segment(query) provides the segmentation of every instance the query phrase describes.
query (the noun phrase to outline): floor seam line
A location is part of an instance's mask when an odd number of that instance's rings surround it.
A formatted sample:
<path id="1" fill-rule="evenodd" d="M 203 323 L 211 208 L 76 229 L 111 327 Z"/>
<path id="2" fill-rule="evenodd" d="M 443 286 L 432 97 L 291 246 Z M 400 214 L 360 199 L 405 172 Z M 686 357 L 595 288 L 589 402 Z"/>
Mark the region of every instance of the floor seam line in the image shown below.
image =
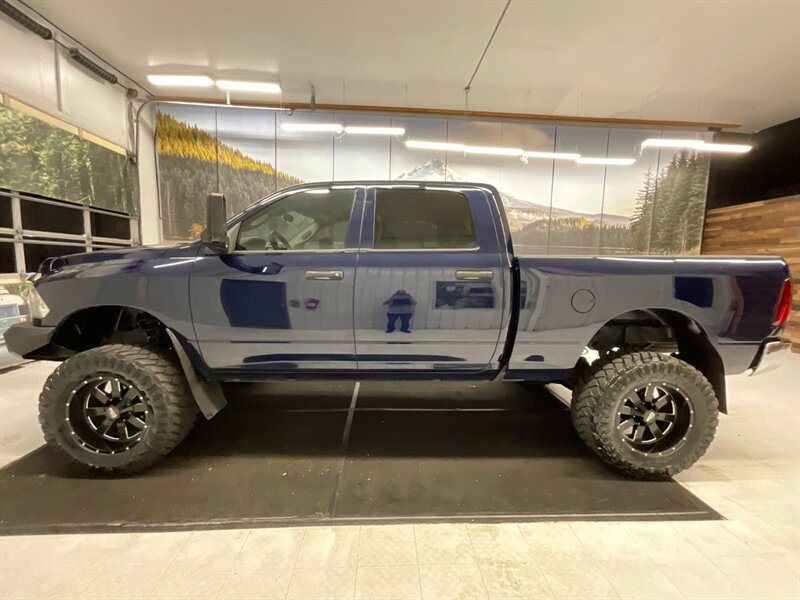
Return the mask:
<path id="1" fill-rule="evenodd" d="M 354 387 L 350 405 L 343 433 L 340 449 L 341 456 L 338 465 L 338 470 L 333 497 L 329 506 L 328 514 L 330 518 L 334 518 L 334 516 L 339 496 L 341 481 L 346 460 L 347 449 L 358 397 L 361 382 L 357 381 Z"/>

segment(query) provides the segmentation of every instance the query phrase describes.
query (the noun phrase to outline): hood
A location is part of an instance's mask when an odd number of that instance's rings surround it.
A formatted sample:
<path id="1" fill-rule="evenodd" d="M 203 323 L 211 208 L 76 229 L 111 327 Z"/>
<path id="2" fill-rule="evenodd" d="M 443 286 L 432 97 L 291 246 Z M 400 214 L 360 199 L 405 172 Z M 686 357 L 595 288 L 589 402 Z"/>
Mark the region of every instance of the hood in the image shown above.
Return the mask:
<path id="1" fill-rule="evenodd" d="M 157 259 L 163 256 L 180 255 L 191 253 L 198 243 L 191 244 L 148 246 L 102 250 L 50 258 L 43 261 L 37 272 L 43 275 L 63 270 L 69 267 L 117 261 L 140 263 L 144 261 Z"/>

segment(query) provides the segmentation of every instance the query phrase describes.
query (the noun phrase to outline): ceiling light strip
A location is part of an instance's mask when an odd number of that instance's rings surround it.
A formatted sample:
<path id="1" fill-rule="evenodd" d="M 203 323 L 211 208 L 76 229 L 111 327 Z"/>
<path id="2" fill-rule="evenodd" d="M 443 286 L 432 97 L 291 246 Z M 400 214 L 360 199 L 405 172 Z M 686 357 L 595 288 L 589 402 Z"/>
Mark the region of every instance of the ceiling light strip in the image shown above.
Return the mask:
<path id="1" fill-rule="evenodd" d="M 344 131 L 348 134 L 371 135 L 396 135 L 401 136 L 405 134 L 405 128 L 399 127 L 382 127 L 360 126 L 345 126 Z"/>
<path id="2" fill-rule="evenodd" d="M 282 92 L 279 84 L 271 82 L 243 81 L 234 80 L 216 80 L 217 87 L 226 91 L 237 91 L 254 92 L 278 94 Z"/>
<path id="3" fill-rule="evenodd" d="M 679 139 L 659 138 L 645 139 L 641 145 L 642 149 L 649 147 L 684 148 L 694 149 L 698 151 L 707 152 L 742 153 L 748 152 L 752 149 L 752 145 L 746 144 L 710 143 L 697 139 Z"/>
<path id="4" fill-rule="evenodd" d="M 215 81 L 206 75 L 168 75 L 152 74 L 147 76 L 148 81 L 152 84 L 158 86 L 183 87 L 212 87 Z"/>
<path id="5" fill-rule="evenodd" d="M 498 147 L 472 146 L 458 143 L 418 140 L 408 140 L 404 144 L 409 148 L 415 149 L 438 150 L 457 152 L 462 152 L 466 154 L 477 154 L 507 156 L 525 158 L 539 158 L 561 160 L 577 160 L 582 155 L 575 153 L 563 153 L 549 152 L 527 151 L 516 148 Z"/>
<path id="6" fill-rule="evenodd" d="M 582 157 L 575 160 L 578 164 L 597 165 L 604 165 L 627 166 L 634 164 L 637 160 L 634 158 L 612 157 Z"/>
<path id="7" fill-rule="evenodd" d="M 322 132 L 339 133 L 343 131 L 343 125 L 336 123 L 281 123 L 281 129 L 288 132 Z"/>

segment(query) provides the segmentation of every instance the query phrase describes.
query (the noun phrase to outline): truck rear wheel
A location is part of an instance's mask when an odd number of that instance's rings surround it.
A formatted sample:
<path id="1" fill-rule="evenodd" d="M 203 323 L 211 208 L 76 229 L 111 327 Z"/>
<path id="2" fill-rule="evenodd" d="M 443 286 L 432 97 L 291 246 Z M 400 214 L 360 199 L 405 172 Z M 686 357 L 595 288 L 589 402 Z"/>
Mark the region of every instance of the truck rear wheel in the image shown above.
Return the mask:
<path id="1" fill-rule="evenodd" d="M 154 347 L 114 344 L 78 353 L 61 364 L 47 380 L 39 400 L 39 420 L 48 445 L 83 466 L 120 474 L 130 474 L 151 466 L 172 451 L 188 434 L 195 420 L 197 409 L 184 376 L 174 357 L 168 350 Z"/>
<path id="2" fill-rule="evenodd" d="M 597 369 L 581 389 L 578 399 L 580 406 L 591 407 L 588 423 L 591 434 L 591 447 L 603 460 L 634 477 L 642 479 L 666 479 L 688 468 L 704 454 L 714 437 L 718 422 L 718 402 L 712 387 L 706 378 L 692 366 L 676 358 L 653 352 L 634 352 L 616 358 Z"/>

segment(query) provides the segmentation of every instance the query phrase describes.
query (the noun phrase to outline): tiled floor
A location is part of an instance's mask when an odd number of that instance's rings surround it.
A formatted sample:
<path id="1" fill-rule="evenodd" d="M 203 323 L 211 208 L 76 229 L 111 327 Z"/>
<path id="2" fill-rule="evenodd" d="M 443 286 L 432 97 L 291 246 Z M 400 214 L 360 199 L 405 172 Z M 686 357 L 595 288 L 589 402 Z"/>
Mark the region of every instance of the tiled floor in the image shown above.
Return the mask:
<path id="1" fill-rule="evenodd" d="M 222 599 L 291 598 L 449 598 L 620 598 L 643 599 L 693 598 L 800 599 L 800 356 L 790 355 L 772 372 L 728 379 L 730 415 L 722 418 L 718 436 L 704 460 L 677 479 L 727 518 L 723 521 L 691 522 L 577 522 L 301 527 L 242 530 L 0 537 L 0 599 L 90 598 L 218 598 Z M 51 365 L 38 364 L 0 376 L 0 460 L 4 465 L 41 444 L 35 414 L 35 397 Z"/>

